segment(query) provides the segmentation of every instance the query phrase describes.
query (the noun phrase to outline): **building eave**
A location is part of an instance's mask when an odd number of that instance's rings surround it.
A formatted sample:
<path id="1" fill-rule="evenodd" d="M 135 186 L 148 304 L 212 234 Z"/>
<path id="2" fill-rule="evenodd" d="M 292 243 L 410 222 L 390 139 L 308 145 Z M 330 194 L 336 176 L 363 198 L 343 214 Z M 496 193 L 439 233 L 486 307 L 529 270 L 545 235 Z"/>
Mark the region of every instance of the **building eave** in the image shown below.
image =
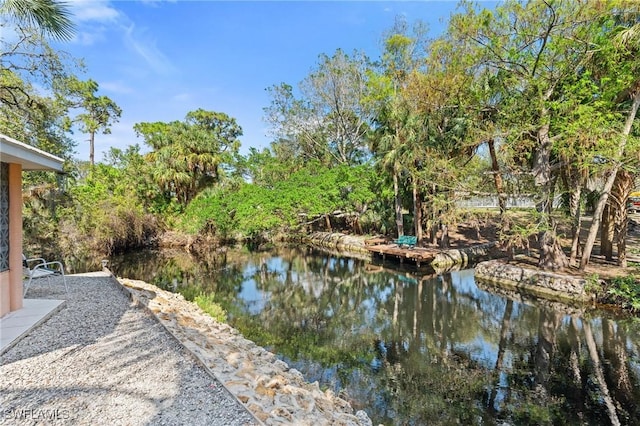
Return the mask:
<path id="1" fill-rule="evenodd" d="M 0 161 L 7 163 L 16 163 L 21 165 L 23 170 L 27 171 L 38 170 L 63 172 L 64 159 L 58 157 L 34 147 L 18 141 L 3 134 L 0 134 Z"/>

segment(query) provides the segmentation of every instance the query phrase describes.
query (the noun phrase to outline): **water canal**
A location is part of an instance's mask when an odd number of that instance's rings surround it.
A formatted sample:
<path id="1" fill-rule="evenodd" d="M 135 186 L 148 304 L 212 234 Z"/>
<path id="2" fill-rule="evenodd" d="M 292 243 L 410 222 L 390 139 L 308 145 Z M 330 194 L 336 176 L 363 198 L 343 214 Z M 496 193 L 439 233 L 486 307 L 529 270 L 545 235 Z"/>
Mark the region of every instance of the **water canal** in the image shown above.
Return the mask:
<path id="1" fill-rule="evenodd" d="M 201 292 L 213 293 L 228 312 L 229 323 L 303 373 L 307 380 L 340 393 L 357 409 L 364 409 L 376 424 L 397 425 L 478 424 L 555 424 L 572 425 L 640 424 L 640 322 L 637 318 L 534 301 L 526 302 L 474 280 L 472 269 L 438 275 L 323 254 L 307 249 L 279 249 L 259 252 L 233 251 L 212 254 L 208 259 L 195 259 L 181 252 L 144 252 L 111 259 L 111 268 L 117 276 L 140 279 L 169 290 L 182 292 L 188 299 Z"/>

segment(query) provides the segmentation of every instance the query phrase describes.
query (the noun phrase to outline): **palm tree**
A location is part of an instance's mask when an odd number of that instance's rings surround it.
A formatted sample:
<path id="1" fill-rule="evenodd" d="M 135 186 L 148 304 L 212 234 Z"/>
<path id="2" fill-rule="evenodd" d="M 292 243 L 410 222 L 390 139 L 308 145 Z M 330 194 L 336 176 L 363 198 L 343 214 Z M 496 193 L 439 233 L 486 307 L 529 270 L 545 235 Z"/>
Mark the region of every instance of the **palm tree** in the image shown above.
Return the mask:
<path id="1" fill-rule="evenodd" d="M 70 18 L 71 15 L 68 2 L 52 0 L 5 0 L 0 3 L 0 14 L 7 16 L 15 20 L 19 23 L 39 28 L 47 35 L 58 40 L 70 40 L 73 36 L 75 28 L 73 23 Z"/>
<path id="2" fill-rule="evenodd" d="M 398 135 L 392 132 L 385 131 L 381 131 L 382 135 L 371 150 L 381 156 L 380 163 L 383 168 L 392 174 L 393 183 L 395 219 L 398 237 L 404 235 L 404 231 L 402 209 L 402 200 L 400 192 L 400 185 L 401 163 L 400 159 L 402 146 L 398 141 Z"/>
<path id="3" fill-rule="evenodd" d="M 602 214 L 607 204 L 612 191 L 616 191 L 614 195 L 619 200 L 619 204 L 624 204 L 633 185 L 633 174 L 621 175 L 619 184 L 616 189 L 614 185 L 619 172 L 623 169 L 624 161 L 630 134 L 640 106 L 640 79 L 634 77 L 622 93 L 618 95 L 618 99 L 628 107 L 625 123 L 621 131 L 615 156 L 612 160 L 613 165 L 610 170 L 600 197 L 597 203 L 592 222 L 580 262 L 580 269 L 584 270 L 589 262 L 591 253 L 602 218 Z M 636 73 L 639 65 L 637 60 L 638 44 L 640 37 L 640 24 L 635 24 L 623 30 L 612 38 L 612 44 L 617 51 L 623 52 L 617 63 L 624 62 Z M 619 264 L 624 265 L 626 261 L 625 256 L 625 242 L 624 237 L 619 247 L 622 256 L 619 260 Z M 623 205 L 619 223 L 626 222 L 626 213 Z M 627 232 L 623 228 L 620 232 Z"/>

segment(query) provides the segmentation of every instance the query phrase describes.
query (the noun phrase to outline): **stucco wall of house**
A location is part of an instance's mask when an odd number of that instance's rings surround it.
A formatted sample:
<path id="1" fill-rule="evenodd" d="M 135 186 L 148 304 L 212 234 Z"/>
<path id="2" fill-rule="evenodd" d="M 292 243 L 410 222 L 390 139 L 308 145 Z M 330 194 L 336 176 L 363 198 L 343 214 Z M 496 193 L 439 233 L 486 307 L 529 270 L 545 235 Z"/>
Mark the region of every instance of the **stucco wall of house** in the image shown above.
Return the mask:
<path id="1" fill-rule="evenodd" d="M 9 230 L 9 244 L 10 248 L 9 259 L 9 270 L 0 273 L 0 318 L 11 311 L 21 309 L 23 305 L 23 296 L 22 255 L 21 251 L 22 243 L 22 170 L 21 164 L 9 163 L 9 221 L 10 225 Z"/>
<path id="2" fill-rule="evenodd" d="M 10 164 L 9 174 L 10 184 L 10 245 L 12 249 L 10 252 L 10 281 L 11 279 L 10 310 L 13 311 L 22 308 L 23 304 L 23 284 L 22 261 L 22 206 L 23 202 L 22 197 L 22 167 L 18 164 Z"/>
<path id="3" fill-rule="evenodd" d="M 0 317 L 4 316 L 4 315 L 10 311 L 10 271 L 0 272 Z"/>

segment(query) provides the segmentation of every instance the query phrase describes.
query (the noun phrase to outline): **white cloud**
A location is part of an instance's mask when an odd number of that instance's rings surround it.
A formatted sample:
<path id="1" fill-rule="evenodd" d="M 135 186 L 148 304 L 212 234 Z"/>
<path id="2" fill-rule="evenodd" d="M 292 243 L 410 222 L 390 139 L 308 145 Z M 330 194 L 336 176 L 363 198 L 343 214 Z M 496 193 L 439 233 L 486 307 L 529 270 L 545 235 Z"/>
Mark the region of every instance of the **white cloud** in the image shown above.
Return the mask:
<path id="1" fill-rule="evenodd" d="M 117 25 L 117 22 L 127 18 L 111 6 L 109 2 L 105 0 L 74 0 L 69 3 L 73 22 L 77 25 L 74 43 L 86 46 L 91 46 L 107 39 L 107 33 L 110 27 Z"/>
<path id="2" fill-rule="evenodd" d="M 74 22 L 78 25 L 75 39 L 75 43 L 84 46 L 91 46 L 107 42 L 113 44 L 117 37 L 121 37 L 124 46 L 144 62 L 156 74 L 165 75 L 173 73 L 175 68 L 158 47 L 155 39 L 149 34 L 147 29 L 137 27 L 135 22 L 121 10 L 117 7 L 117 3 L 106 0 L 72 0 L 70 4 Z M 136 65 L 132 66 L 139 72 L 148 67 Z"/>
<path id="3" fill-rule="evenodd" d="M 88 22 L 115 22 L 120 17 L 120 13 L 114 8 L 110 6 L 110 2 L 106 0 L 74 0 L 69 3 L 73 14 L 73 18 L 75 22 L 83 23 Z"/>
<path id="4" fill-rule="evenodd" d="M 102 41 L 106 41 L 105 31 L 105 27 L 99 28 L 93 28 L 89 31 L 81 30 L 77 32 L 74 38 L 74 41 L 79 44 L 86 46 L 90 46 Z"/>
<path id="5" fill-rule="evenodd" d="M 151 7 L 157 7 L 158 3 L 160 3 L 163 1 L 161 0 L 140 0 L 141 3 Z"/>
<path id="6" fill-rule="evenodd" d="M 156 45 L 156 41 L 148 37 L 145 29 L 137 30 L 133 23 L 124 29 L 124 42 L 127 47 L 143 59 L 156 73 L 164 75 L 173 73 L 176 69 Z"/>

